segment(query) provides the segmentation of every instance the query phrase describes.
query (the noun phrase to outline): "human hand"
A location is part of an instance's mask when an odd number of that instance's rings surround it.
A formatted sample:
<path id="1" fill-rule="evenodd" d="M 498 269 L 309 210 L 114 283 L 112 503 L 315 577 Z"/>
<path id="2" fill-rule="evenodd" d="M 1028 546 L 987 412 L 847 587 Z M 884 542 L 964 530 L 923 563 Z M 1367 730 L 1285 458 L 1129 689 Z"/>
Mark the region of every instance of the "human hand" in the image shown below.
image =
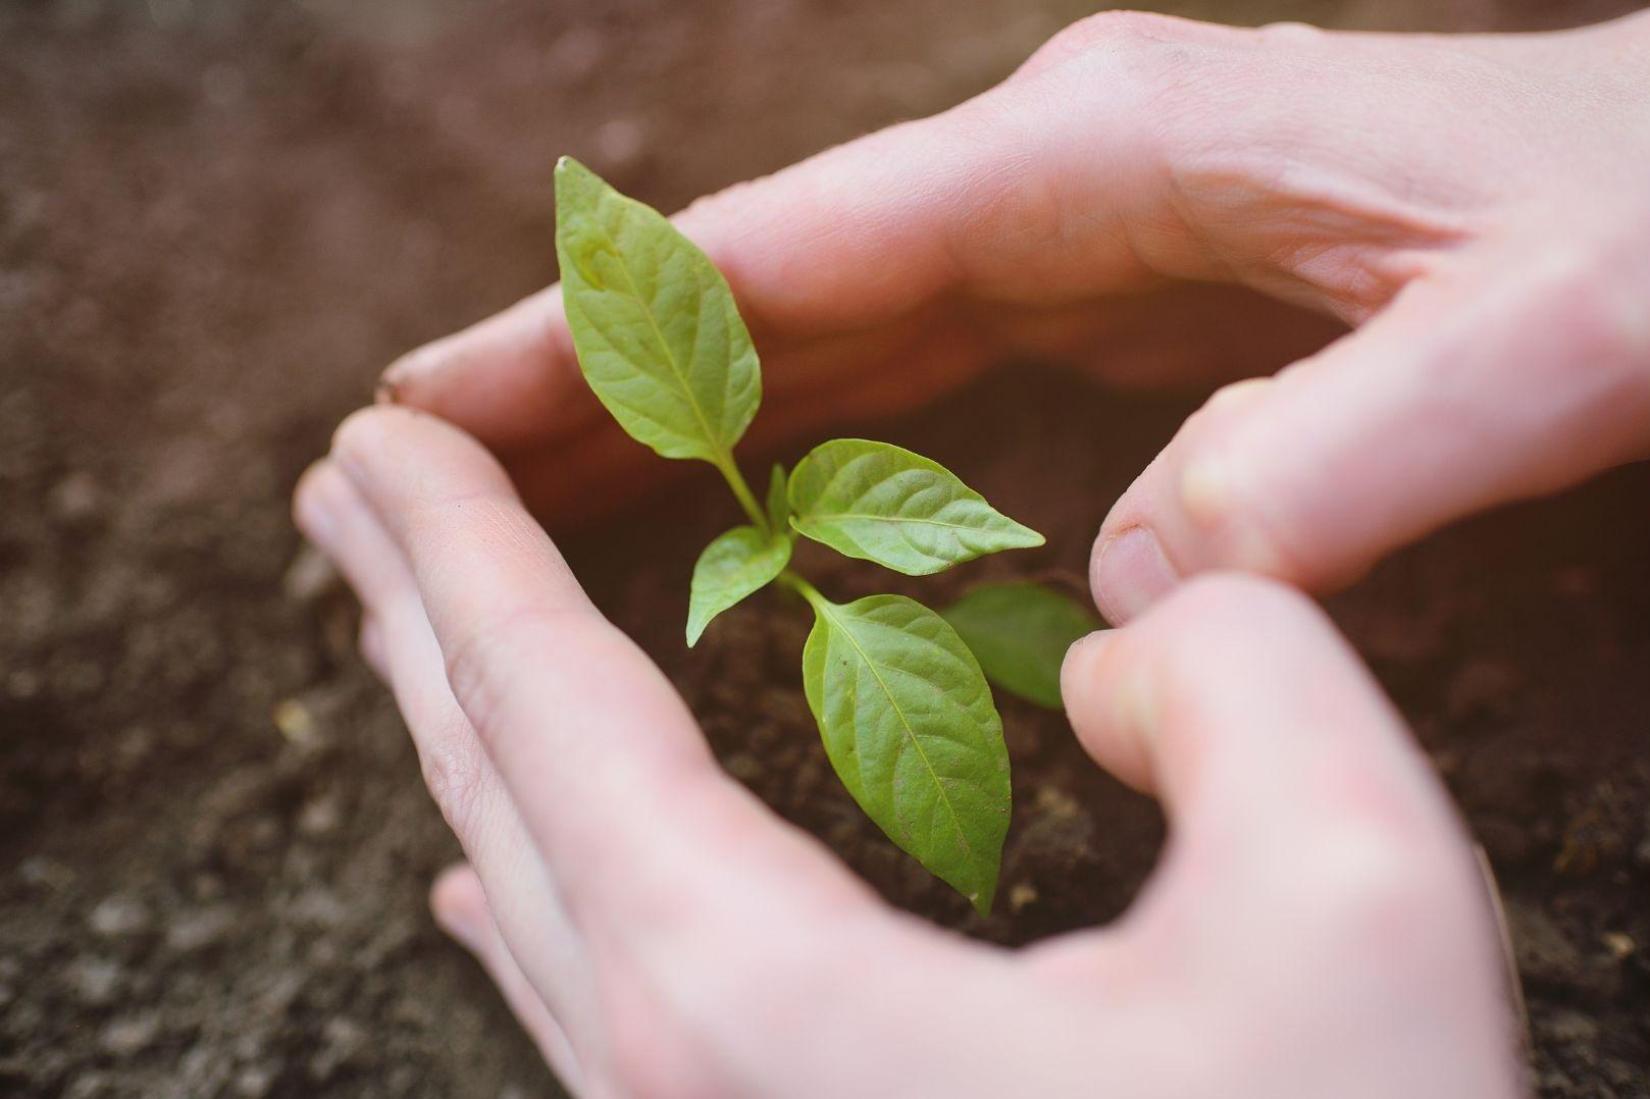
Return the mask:
<path id="1" fill-rule="evenodd" d="M 1502 1098 L 1520 1090 L 1491 917 L 1460 827 L 1432 772 L 1351 652 L 1308 600 L 1262 580 L 1220 577 L 1193 583 L 1133 626 L 1079 642 L 1065 663 L 1065 699 L 1079 738 L 1101 765 L 1165 801 L 1172 832 L 1162 867 L 1120 922 L 1014 951 L 962 939 L 890 910 L 811 838 L 780 821 L 719 769 L 678 695 L 645 656 L 593 608 L 493 457 L 452 426 L 404 409 L 370 409 L 351 417 L 297 491 L 297 521 L 357 589 L 364 606 L 363 650 L 396 693 L 433 794 L 473 863 L 438 882 L 433 901 L 439 919 L 482 960 L 563 1081 L 587 1096 L 1027 1095 Z"/>
<path id="2" fill-rule="evenodd" d="M 1450 37 L 1325 33 L 1294 25 L 1246 30 L 1133 13 L 1102 13 L 1068 28 L 1001 86 L 940 116 L 891 128 L 696 204 L 677 219 L 727 274 L 765 360 L 767 404 L 755 427 L 758 441 L 920 401 L 1009 356 L 1080 361 L 1111 382 L 1142 385 L 1249 375 L 1316 348 L 1328 331 L 1285 324 L 1282 313 L 1208 282 L 1236 283 L 1356 325 L 1356 330 L 1270 379 L 1227 387 L 1191 419 L 1112 510 L 1096 542 L 1092 587 L 1108 618 L 1125 622 L 1187 574 L 1236 567 L 1321 589 L 1351 581 L 1383 554 L 1457 517 L 1502 501 L 1554 490 L 1650 451 L 1650 206 L 1643 201 L 1650 154 L 1650 14 L 1564 34 Z M 448 418 L 502 453 L 530 503 L 552 513 L 612 500 L 657 468 L 603 416 L 579 377 L 555 287 L 470 330 L 412 353 L 385 375 L 392 399 Z"/>

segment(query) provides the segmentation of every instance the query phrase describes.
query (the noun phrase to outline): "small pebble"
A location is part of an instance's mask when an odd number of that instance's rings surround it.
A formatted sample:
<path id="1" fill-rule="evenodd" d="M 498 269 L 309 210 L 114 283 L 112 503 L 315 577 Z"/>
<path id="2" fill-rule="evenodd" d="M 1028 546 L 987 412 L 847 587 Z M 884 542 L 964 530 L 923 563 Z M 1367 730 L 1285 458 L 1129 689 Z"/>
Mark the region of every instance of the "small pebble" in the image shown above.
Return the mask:
<path id="1" fill-rule="evenodd" d="M 289 742 L 299 746 L 313 745 L 319 738 L 318 730 L 310 710 L 298 699 L 287 699 L 278 703 L 273 710 L 272 719 L 276 727 Z"/>
<path id="2" fill-rule="evenodd" d="M 246 1099 L 263 1099 L 272 1089 L 276 1079 L 276 1070 L 271 1066 L 264 1063 L 243 1068 L 236 1076 L 233 1085 L 235 1094 Z"/>
<path id="3" fill-rule="evenodd" d="M 234 914 L 228 907 L 219 905 L 191 911 L 174 918 L 166 933 L 166 946 L 177 954 L 191 954 L 215 945 L 221 941 L 234 923 Z"/>
<path id="4" fill-rule="evenodd" d="M 64 975 L 71 992 L 82 1005 L 89 1007 L 106 1007 L 115 1000 L 124 975 L 122 967 L 114 961 L 93 957 L 81 957 L 66 967 Z"/>
<path id="5" fill-rule="evenodd" d="M 1636 942 L 1630 935 L 1617 931 L 1605 932 L 1602 938 L 1603 943 L 1613 958 L 1619 961 L 1625 959 L 1633 954 L 1637 948 Z"/>
<path id="6" fill-rule="evenodd" d="M 336 830 L 341 820 L 341 815 L 336 799 L 324 796 L 312 800 L 304 805 L 297 818 L 297 827 L 299 832 L 308 837 L 315 838 L 327 835 Z"/>
<path id="7" fill-rule="evenodd" d="M 130 896 L 117 894 L 106 898 L 94 908 L 89 918 L 89 924 L 94 933 L 105 938 L 129 938 L 139 936 L 149 931 L 152 925 L 150 912 L 142 902 Z"/>
<path id="8" fill-rule="evenodd" d="M 80 522 L 94 516 L 98 510 L 100 495 L 96 481 L 89 473 L 76 472 L 63 479 L 51 489 L 48 499 L 48 507 L 59 520 L 70 523 Z"/>
<path id="9" fill-rule="evenodd" d="M 329 1079 L 342 1067 L 352 1062 L 366 1046 L 368 1034 L 359 1024 L 344 1016 L 335 1016 L 327 1021 L 323 1028 L 323 1045 L 311 1060 L 309 1065 L 311 1077 L 323 1082 Z"/>
<path id="10" fill-rule="evenodd" d="M 142 1052 L 153 1044 L 160 1031 L 158 1014 L 150 1013 L 116 1018 L 106 1026 L 101 1033 L 99 1043 L 104 1050 L 115 1057 L 127 1058 Z"/>
<path id="11" fill-rule="evenodd" d="M 1008 896 L 1010 908 L 1014 913 L 1018 913 L 1038 900 L 1039 894 L 1035 886 L 1028 882 L 1023 882 L 1013 885 Z"/>

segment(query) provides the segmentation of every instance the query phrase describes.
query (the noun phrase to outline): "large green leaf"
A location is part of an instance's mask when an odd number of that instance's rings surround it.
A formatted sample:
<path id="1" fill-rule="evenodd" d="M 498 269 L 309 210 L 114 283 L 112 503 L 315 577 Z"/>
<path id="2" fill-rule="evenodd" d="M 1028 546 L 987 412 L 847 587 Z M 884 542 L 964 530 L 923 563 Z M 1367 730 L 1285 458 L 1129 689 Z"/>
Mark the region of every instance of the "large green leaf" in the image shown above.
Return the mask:
<path id="1" fill-rule="evenodd" d="M 852 557 L 868 560 L 909 575 L 927 575 L 988 553 L 1043 544 L 1043 536 L 996 511 L 979 495 L 939 464 L 895 445 L 856 439 L 838 439 L 819 445 L 800 461 L 790 476 L 789 491 L 793 526 L 803 534 Z"/>
<path id="2" fill-rule="evenodd" d="M 1102 627 L 1097 615 L 1069 597 L 1036 583 L 1020 582 L 981 586 L 969 592 L 942 613 L 975 655 L 987 677 L 1000 688 L 1050 709 L 1061 709 L 1060 673 L 1065 654 L 1072 642 Z"/>
<path id="3" fill-rule="evenodd" d="M 973 655 L 943 618 L 911 599 L 881 594 L 840 606 L 809 592 L 817 618 L 803 651 L 804 689 L 835 770 L 860 806 L 902 848 L 987 913 L 994 895 L 1011 805 L 1009 760 L 989 688 Z"/>
<path id="4" fill-rule="evenodd" d="M 748 525 L 729 530 L 711 542 L 697 561 L 691 582 L 689 615 L 686 630 L 687 644 L 692 647 L 715 616 L 738 603 L 770 582 L 786 567 L 791 553 L 791 540 L 781 532 L 768 533 Z"/>
<path id="5" fill-rule="evenodd" d="M 760 371 L 755 351 L 725 279 L 705 255 L 654 209 L 623 196 L 578 162 L 564 156 L 555 169 L 557 212 L 556 242 L 566 314 L 581 368 L 596 395 L 629 434 L 667 458 L 700 458 L 722 466 L 756 412 L 760 399 Z"/>

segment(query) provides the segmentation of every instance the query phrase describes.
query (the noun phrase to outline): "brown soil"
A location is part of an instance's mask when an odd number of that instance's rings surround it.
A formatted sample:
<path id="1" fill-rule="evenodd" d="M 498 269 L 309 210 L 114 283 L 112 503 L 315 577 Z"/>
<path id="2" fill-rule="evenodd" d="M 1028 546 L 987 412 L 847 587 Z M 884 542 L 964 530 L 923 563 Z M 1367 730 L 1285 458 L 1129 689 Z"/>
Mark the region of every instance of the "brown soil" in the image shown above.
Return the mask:
<path id="1" fill-rule="evenodd" d="M 554 1088 L 481 975 L 429 922 L 423 890 L 457 849 L 426 800 L 399 718 L 352 654 L 351 607 L 303 565 L 285 514 L 291 483 L 393 353 L 489 312 L 551 278 L 548 166 L 567 150 L 666 207 L 897 117 L 937 109 L 999 77 L 1082 3 L 908 0 L 539 3 L 504 0 L 458 7 L 427 0 L 33 2 L 0 7 L 0 707 L 0 1094 L 24 1096 L 517 1096 Z M 1624 1097 L 1650 1094 L 1650 716 L 1650 468 L 1637 466 L 1569 495 L 1470 522 L 1397 557 L 1330 605 L 1433 752 L 1502 876 L 1529 998 L 1543 1095 Z M 894 901 L 997 941 L 1020 942 L 1115 915 L 1152 865 L 1162 829 L 1154 809 L 1092 768 L 1057 717 L 1006 702 L 1017 802 L 997 914 L 982 921 L 873 832 L 831 777 L 796 685 L 804 615 L 774 594 L 732 612 L 692 655 L 680 648 L 679 612 L 692 555 L 725 519 L 717 485 L 701 479 L 691 492 L 567 540 L 568 553 L 602 605 L 659 658 L 687 695 L 729 770 L 821 836 Z M 864 428 L 945 459 L 1007 509 L 1050 534 L 1048 548 L 914 583 L 820 557 L 812 571 L 839 598 L 891 586 L 937 602 L 979 576 L 1054 569 L 1078 573 L 1104 509 L 1192 405 L 1102 394 L 1056 373 L 1023 368 L 912 418 Z M 1226 15 L 1440 29 L 1578 21 L 1624 4 L 1291 2 L 1208 4 Z"/>

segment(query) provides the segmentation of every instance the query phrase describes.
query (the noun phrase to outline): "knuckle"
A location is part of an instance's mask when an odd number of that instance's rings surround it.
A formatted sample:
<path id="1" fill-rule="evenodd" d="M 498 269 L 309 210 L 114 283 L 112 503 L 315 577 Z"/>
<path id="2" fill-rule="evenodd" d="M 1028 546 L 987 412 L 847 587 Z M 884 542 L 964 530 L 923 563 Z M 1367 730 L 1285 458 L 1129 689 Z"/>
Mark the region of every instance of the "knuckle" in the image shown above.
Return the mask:
<path id="1" fill-rule="evenodd" d="M 1047 50 L 1052 59 L 1059 60 L 1096 48 L 1110 49 L 1136 47 L 1147 44 L 1178 41 L 1183 23 L 1173 17 L 1147 12 L 1124 10 L 1096 12 L 1069 24 L 1051 37 L 1039 53 Z"/>
<path id="2" fill-rule="evenodd" d="M 1278 21 L 1256 28 L 1255 33 L 1260 40 L 1296 44 L 1319 41 L 1326 37 L 1326 32 L 1319 28 L 1303 22 L 1295 21 Z"/>
<path id="3" fill-rule="evenodd" d="M 1250 475 L 1241 453 L 1218 441 L 1195 446 L 1180 465 L 1175 481 L 1176 504 L 1204 546 L 1203 556 L 1218 565 L 1247 570 L 1301 584 L 1314 584 L 1326 579 L 1315 572 L 1312 561 L 1297 550 L 1285 515 L 1279 512 L 1280 499 L 1267 496 Z"/>
<path id="4" fill-rule="evenodd" d="M 495 744 L 505 700 L 505 691 L 513 676 L 511 669 L 515 666 L 521 618 L 514 616 L 500 620 L 480 622 L 442 644 L 444 668 L 449 687 L 483 743 Z"/>
<path id="5" fill-rule="evenodd" d="M 1121 78 L 1150 104 L 1186 84 L 1186 75 L 1204 54 L 1194 47 L 1224 33 L 1220 29 L 1165 15 L 1132 11 L 1105 11 L 1085 17 L 1059 31 L 1030 58 L 1020 72 L 1033 75 L 1070 64 L 1093 63 L 1098 90 L 1115 97 Z"/>
<path id="6" fill-rule="evenodd" d="M 547 636 L 586 629 L 595 618 L 586 606 L 559 607 L 540 604 L 523 607 L 514 613 L 477 622 L 442 639 L 441 644 L 446 681 L 481 743 L 492 751 L 510 718 L 506 707 Z M 580 635 L 580 644 L 588 641 L 588 634 Z"/>
<path id="7" fill-rule="evenodd" d="M 483 769 L 477 753 L 455 736 L 446 736 L 420 748 L 419 759 L 422 776 L 430 795 L 452 831 L 463 840 L 470 840 L 479 815 L 478 810 L 484 788 Z"/>

